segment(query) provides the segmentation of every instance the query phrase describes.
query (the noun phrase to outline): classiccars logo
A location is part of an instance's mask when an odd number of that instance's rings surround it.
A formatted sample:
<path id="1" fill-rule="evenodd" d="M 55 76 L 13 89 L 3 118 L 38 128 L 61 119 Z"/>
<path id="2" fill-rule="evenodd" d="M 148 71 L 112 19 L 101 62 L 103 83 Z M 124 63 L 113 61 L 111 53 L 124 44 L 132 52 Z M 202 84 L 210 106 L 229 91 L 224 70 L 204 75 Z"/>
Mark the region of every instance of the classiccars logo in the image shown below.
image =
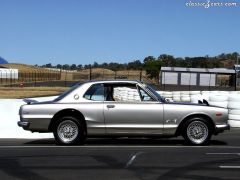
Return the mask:
<path id="1" fill-rule="evenodd" d="M 202 7 L 207 9 L 213 7 L 238 7 L 240 3 L 235 1 L 236 2 L 232 2 L 224 1 L 226 2 L 218 1 L 213 1 L 209 0 L 203 1 L 190 1 L 192 0 L 188 1 L 185 3 L 186 7 Z"/>

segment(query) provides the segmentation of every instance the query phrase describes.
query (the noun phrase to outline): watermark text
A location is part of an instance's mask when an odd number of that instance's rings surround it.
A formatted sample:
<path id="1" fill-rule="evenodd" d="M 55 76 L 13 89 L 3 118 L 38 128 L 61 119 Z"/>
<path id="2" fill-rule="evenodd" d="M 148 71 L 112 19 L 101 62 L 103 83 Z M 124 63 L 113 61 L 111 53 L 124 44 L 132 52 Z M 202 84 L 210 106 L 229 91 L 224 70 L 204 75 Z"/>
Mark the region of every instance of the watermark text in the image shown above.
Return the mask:
<path id="1" fill-rule="evenodd" d="M 203 1 L 190 1 L 192 0 L 189 1 L 185 3 L 186 7 L 202 7 L 207 9 L 213 7 L 238 7 L 240 3 L 238 2 L 223 2 L 217 1 L 219 2 L 209 0 Z"/>

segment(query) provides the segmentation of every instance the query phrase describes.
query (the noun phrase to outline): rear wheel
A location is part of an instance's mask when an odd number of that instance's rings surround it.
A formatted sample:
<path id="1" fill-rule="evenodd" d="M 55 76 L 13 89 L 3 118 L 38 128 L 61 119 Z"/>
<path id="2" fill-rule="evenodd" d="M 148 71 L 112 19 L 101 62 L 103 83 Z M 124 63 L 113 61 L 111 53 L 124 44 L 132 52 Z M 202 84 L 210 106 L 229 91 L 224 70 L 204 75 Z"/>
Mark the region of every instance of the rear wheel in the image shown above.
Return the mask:
<path id="1" fill-rule="evenodd" d="M 205 119 L 199 118 L 195 118 L 187 121 L 183 127 L 183 136 L 185 140 L 186 140 L 188 144 L 195 145 L 204 145 L 208 144 L 208 143 L 210 139 L 212 134 L 212 130 L 210 125 Z"/>
<path id="2" fill-rule="evenodd" d="M 54 136 L 57 143 L 58 144 L 66 145 L 83 144 L 86 138 L 86 132 L 84 127 L 82 121 L 77 121 L 79 120 L 74 117 L 70 116 L 66 116 L 62 118 L 61 118 L 55 123 L 54 130 Z"/>

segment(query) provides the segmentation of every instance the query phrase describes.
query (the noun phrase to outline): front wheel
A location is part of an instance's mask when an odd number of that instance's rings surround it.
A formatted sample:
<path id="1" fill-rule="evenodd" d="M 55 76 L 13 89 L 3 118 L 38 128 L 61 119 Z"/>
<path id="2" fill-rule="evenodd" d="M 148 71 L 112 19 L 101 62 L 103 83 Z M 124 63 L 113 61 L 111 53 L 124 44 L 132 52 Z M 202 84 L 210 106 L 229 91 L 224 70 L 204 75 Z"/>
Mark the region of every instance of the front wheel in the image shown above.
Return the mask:
<path id="1" fill-rule="evenodd" d="M 53 134 L 54 132 L 55 141 L 56 139 L 57 144 L 67 145 L 82 144 L 84 143 L 85 137 L 85 132 L 83 124 L 74 117 L 68 116 L 67 116 L 58 120 L 55 124 Z"/>
<path id="2" fill-rule="evenodd" d="M 212 133 L 210 126 L 210 124 L 204 119 L 198 118 L 200 119 L 192 119 L 186 122 L 183 128 L 183 136 L 184 138 L 189 144 L 194 145 L 204 145 L 208 143 L 211 137 Z"/>

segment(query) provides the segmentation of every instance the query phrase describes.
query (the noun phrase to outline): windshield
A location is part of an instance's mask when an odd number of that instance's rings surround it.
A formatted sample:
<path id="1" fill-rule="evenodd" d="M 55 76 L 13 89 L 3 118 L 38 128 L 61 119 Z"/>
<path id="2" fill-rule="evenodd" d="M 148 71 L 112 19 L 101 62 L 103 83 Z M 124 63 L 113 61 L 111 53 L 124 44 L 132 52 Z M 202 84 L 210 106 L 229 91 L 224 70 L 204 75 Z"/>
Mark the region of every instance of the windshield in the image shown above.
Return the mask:
<path id="1" fill-rule="evenodd" d="M 164 101 L 164 98 L 154 90 L 154 88 L 149 85 L 145 85 L 145 89 L 146 88 L 150 91 L 157 97 L 159 101 Z"/>
<path id="2" fill-rule="evenodd" d="M 76 89 L 82 85 L 79 83 L 73 86 L 68 90 L 64 92 L 59 96 L 55 99 L 54 98 L 54 102 L 58 101 L 62 99 L 72 92 Z"/>

